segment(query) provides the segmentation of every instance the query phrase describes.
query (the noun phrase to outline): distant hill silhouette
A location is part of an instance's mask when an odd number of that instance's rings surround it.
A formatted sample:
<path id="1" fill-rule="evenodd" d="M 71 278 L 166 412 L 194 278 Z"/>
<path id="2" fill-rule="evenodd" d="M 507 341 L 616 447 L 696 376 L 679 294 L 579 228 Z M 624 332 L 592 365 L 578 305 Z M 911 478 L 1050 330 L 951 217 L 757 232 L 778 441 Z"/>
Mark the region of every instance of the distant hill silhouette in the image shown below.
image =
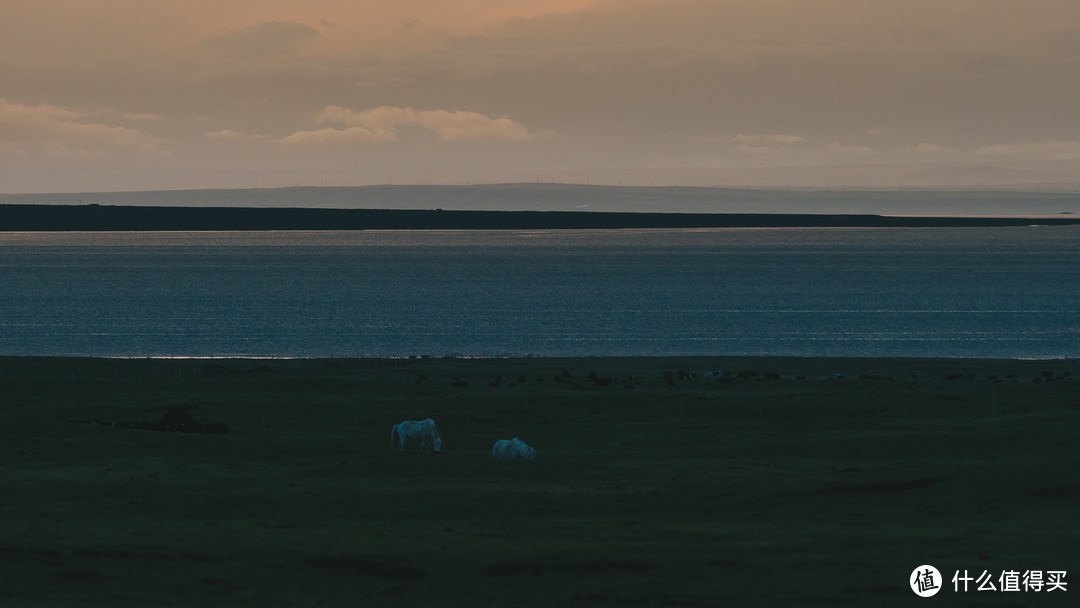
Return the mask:
<path id="1" fill-rule="evenodd" d="M 1074 192 L 955 190 L 792 190 L 703 187 L 643 187 L 532 183 L 453 186 L 400 185 L 343 187 L 306 187 L 49 194 L 0 194 L 0 204 L 51 204 L 66 205 L 93 204 L 123 206 L 433 210 L 460 211 L 571 211 L 657 213 L 741 213 L 918 215 L 985 216 L 1048 216 L 1069 212 L 1080 215 L 1080 195 Z"/>

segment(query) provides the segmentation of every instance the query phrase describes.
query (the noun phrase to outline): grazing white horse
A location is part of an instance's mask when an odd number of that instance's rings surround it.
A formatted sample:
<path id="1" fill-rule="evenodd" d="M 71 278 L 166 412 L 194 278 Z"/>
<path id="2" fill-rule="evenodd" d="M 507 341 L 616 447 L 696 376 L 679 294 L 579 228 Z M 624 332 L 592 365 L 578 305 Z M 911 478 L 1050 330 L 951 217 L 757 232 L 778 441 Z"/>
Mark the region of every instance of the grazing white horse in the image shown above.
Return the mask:
<path id="1" fill-rule="evenodd" d="M 404 451 L 406 439 L 420 439 L 420 451 L 429 447 L 436 453 L 441 452 L 442 442 L 434 421 L 429 418 L 422 421 L 404 421 L 392 427 L 391 440 L 391 449 L 400 452 Z"/>
<path id="2" fill-rule="evenodd" d="M 536 450 L 515 437 L 510 440 L 499 440 L 493 445 L 492 452 L 494 458 L 499 459 L 535 459 Z"/>

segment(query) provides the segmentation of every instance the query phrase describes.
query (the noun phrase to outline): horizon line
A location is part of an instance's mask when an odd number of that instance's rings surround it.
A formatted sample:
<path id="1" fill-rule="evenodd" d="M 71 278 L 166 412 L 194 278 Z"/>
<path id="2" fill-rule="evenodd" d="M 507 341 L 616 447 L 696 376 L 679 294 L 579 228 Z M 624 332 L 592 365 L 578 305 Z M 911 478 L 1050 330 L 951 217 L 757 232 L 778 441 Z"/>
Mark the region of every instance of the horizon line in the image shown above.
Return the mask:
<path id="1" fill-rule="evenodd" d="M 900 192 L 988 192 L 1042 194 L 1080 194 L 1080 183 L 1055 182 L 1037 183 L 949 185 L 935 185 L 899 184 L 892 186 L 854 185 L 850 186 L 782 185 L 680 185 L 676 182 L 665 184 L 618 184 L 582 182 L 544 181 L 505 181 L 450 183 L 395 183 L 391 180 L 385 183 L 353 184 L 326 184 L 257 186 L 178 188 L 160 188 L 121 190 L 25 191 L 0 192 L 0 197 L 33 196 L 59 196 L 160 193 L 205 192 L 253 192 L 260 191 L 393 189 L 462 189 L 504 187 L 569 187 L 591 189 L 726 191 L 848 193 L 868 192 L 877 193 Z"/>

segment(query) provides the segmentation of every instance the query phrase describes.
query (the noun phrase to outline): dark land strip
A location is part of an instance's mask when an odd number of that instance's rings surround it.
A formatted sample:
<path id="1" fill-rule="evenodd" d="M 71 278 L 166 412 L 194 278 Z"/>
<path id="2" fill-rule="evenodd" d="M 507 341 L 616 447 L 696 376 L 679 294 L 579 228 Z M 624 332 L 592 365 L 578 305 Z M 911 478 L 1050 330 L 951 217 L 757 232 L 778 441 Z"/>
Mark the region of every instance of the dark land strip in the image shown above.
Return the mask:
<path id="1" fill-rule="evenodd" d="M 415 210 L 206 207 L 146 207 L 140 206 L 0 204 L 0 231 L 141 231 L 272 230 L 392 230 L 477 229 L 481 230 L 698 228 L 786 227 L 989 227 L 1080 224 L 1080 218 L 888 216 L 867 214 L 667 213 L 611 212 Z"/>

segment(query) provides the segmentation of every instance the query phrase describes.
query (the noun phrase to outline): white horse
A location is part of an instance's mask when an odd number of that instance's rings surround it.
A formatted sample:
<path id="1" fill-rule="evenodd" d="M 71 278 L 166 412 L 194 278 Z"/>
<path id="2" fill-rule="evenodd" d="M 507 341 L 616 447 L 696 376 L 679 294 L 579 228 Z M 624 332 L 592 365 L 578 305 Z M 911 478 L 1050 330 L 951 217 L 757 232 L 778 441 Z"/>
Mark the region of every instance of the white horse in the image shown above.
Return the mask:
<path id="1" fill-rule="evenodd" d="M 441 452 L 442 442 L 434 421 L 429 418 L 422 421 L 404 421 L 392 427 L 391 440 L 391 449 L 400 452 L 404 451 L 406 439 L 420 439 L 420 451 L 429 447 L 436 453 Z"/>
<path id="2" fill-rule="evenodd" d="M 499 459 L 535 459 L 536 450 L 515 437 L 510 440 L 499 440 L 493 445 L 492 452 L 494 458 Z"/>

